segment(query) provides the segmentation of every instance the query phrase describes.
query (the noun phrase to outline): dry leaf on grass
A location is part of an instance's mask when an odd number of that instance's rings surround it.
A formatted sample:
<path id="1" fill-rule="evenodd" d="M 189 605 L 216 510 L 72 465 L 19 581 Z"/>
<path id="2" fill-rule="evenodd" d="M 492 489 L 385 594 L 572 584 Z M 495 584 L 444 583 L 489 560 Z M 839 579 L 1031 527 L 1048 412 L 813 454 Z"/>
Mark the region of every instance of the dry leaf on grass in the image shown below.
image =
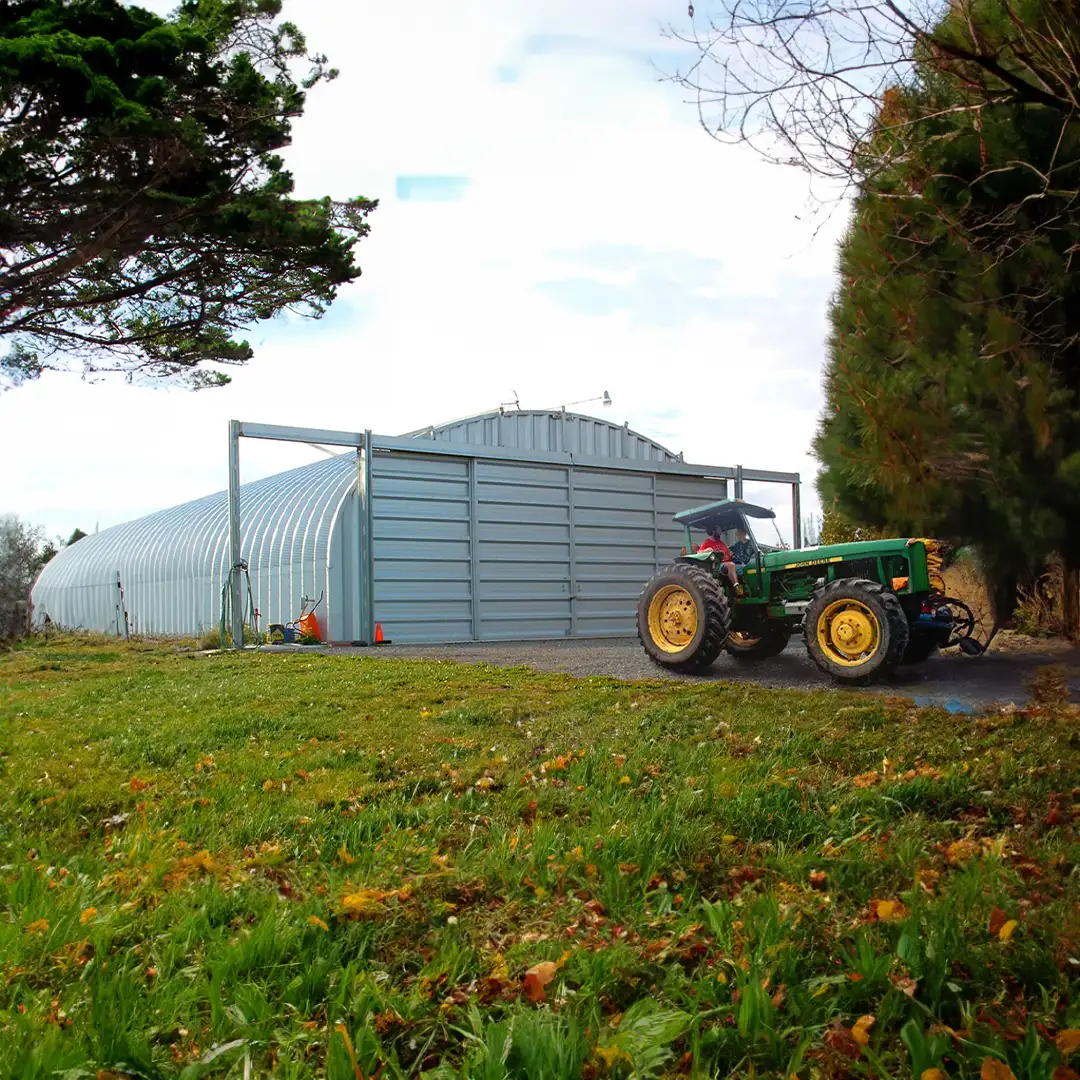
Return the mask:
<path id="1" fill-rule="evenodd" d="M 1016 1080 L 1015 1074 L 1007 1064 L 999 1059 L 987 1056 L 983 1061 L 980 1073 L 981 1080 Z"/>
<path id="2" fill-rule="evenodd" d="M 1060 1053 L 1065 1057 L 1071 1056 L 1080 1046 L 1080 1029 L 1066 1029 L 1059 1032 L 1055 1039 L 1055 1043 Z"/>
<path id="3" fill-rule="evenodd" d="M 545 988 L 554 978 L 558 969 L 556 963 L 549 961 L 539 963 L 528 969 L 524 977 L 524 991 L 529 1000 L 535 1003 L 540 1003 L 546 1000 Z"/>
<path id="4" fill-rule="evenodd" d="M 376 889 L 367 888 L 346 892 L 341 898 L 341 914 L 347 917 L 356 918 L 373 917 L 387 912 L 385 901 L 392 899 L 408 899 L 408 888 L 388 892 Z"/>
<path id="5" fill-rule="evenodd" d="M 875 1022 L 876 1018 L 873 1014 L 861 1016 L 852 1027 L 852 1037 L 859 1046 L 866 1046 L 870 1040 L 869 1030 Z"/>
<path id="6" fill-rule="evenodd" d="M 885 900 L 875 898 L 870 901 L 870 921 L 894 922 L 900 921 L 907 917 L 908 910 L 902 902 L 895 900 Z"/>
<path id="7" fill-rule="evenodd" d="M 824 1042 L 832 1051 L 850 1059 L 855 1059 L 859 1057 L 860 1052 L 858 1044 L 854 1040 L 851 1030 L 844 1027 L 841 1021 L 837 1020 L 824 1034 Z"/>
<path id="8" fill-rule="evenodd" d="M 959 865 L 969 860 L 979 853 L 979 845 L 969 840 L 958 840 L 949 844 L 945 853 L 947 862 L 951 865 Z"/>

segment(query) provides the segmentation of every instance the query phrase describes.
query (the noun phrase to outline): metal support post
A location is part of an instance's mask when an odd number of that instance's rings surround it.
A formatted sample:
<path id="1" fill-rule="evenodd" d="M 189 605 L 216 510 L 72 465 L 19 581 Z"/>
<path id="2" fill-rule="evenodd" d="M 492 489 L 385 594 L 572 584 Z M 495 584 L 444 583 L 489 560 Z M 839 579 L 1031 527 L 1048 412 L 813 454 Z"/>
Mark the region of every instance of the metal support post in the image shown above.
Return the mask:
<path id="1" fill-rule="evenodd" d="M 801 497 L 800 496 L 800 481 L 797 479 L 792 485 L 793 528 L 793 549 L 797 550 L 802 547 Z"/>
<path id="2" fill-rule="evenodd" d="M 374 572 L 374 553 L 373 483 L 372 470 L 373 443 L 371 430 L 366 428 L 362 435 L 363 458 L 364 501 L 363 542 L 360 549 L 361 569 L 363 574 L 365 602 L 364 617 L 364 638 L 370 643 L 374 643 L 375 637 Z"/>
<path id="3" fill-rule="evenodd" d="M 744 498 L 744 473 L 742 465 L 735 465 L 734 490 L 734 498 L 740 500 Z"/>
<path id="4" fill-rule="evenodd" d="M 228 496 L 230 551 L 229 567 L 231 591 L 231 631 L 234 649 L 243 649 L 244 613 L 244 593 L 242 576 L 239 570 L 242 560 L 241 554 L 239 441 L 241 425 L 239 421 L 229 420 L 229 475 Z"/>

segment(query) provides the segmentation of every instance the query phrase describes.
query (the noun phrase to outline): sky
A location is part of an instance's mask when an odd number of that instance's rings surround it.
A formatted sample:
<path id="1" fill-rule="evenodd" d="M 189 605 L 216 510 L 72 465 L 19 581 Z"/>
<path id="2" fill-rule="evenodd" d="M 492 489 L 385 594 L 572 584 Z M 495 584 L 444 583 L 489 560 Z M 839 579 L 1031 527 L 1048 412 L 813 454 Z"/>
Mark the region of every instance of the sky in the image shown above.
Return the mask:
<path id="1" fill-rule="evenodd" d="M 396 434 L 520 401 L 522 409 L 556 407 L 609 392 L 613 403 L 576 406 L 652 437 L 692 462 L 801 472 L 804 511 L 816 502 L 810 446 L 820 406 L 827 310 L 842 214 L 815 214 L 809 182 L 801 172 L 763 163 L 748 149 L 720 144 L 704 132 L 685 91 L 663 78 L 687 59 L 663 27 L 690 28 L 683 0 L 412 0 L 406 3 L 288 0 L 285 11 L 342 73 L 335 82 L 315 88 L 286 155 L 300 196 L 364 196 L 381 201 L 356 257 L 364 271 L 321 321 L 287 318 L 253 328 L 254 359 L 224 388 L 194 393 L 56 373 L 0 395 L 0 428 L 10 456 L 0 478 L 0 507 L 56 535 L 104 527 L 225 488 L 228 419 Z M 308 447 L 244 441 L 241 478 L 251 480 L 322 456 Z M 747 486 L 747 497 L 788 513 L 785 491 Z"/>

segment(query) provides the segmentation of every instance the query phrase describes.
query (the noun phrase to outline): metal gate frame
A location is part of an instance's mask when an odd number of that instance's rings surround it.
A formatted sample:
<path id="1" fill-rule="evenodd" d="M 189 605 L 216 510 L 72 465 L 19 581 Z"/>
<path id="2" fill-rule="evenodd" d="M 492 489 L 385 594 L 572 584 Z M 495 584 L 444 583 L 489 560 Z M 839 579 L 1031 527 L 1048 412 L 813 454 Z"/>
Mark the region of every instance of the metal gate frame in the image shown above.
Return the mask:
<path id="1" fill-rule="evenodd" d="M 439 442 L 411 437 L 374 436 L 369 428 L 358 432 L 252 423 L 230 420 L 228 438 L 228 493 L 232 635 L 234 648 L 243 649 L 243 561 L 240 522 L 240 438 L 304 443 L 315 447 L 336 446 L 355 448 L 357 455 L 357 532 L 362 571 L 357 575 L 359 639 L 367 643 L 374 639 L 373 557 L 371 540 L 373 508 L 371 470 L 372 456 L 379 451 L 427 456 L 440 455 L 469 459 L 471 515 L 475 516 L 476 500 L 475 461 L 484 459 L 553 464 L 565 466 L 669 474 L 733 481 L 734 498 L 743 498 L 744 481 L 790 485 L 791 491 L 794 548 L 801 547 L 800 473 L 732 467 L 697 465 L 681 462 L 642 461 L 630 459 L 592 457 L 565 451 L 551 452 Z M 472 545 L 475 583 L 476 544 Z M 473 620 L 474 628 L 478 617 L 474 603 Z"/>

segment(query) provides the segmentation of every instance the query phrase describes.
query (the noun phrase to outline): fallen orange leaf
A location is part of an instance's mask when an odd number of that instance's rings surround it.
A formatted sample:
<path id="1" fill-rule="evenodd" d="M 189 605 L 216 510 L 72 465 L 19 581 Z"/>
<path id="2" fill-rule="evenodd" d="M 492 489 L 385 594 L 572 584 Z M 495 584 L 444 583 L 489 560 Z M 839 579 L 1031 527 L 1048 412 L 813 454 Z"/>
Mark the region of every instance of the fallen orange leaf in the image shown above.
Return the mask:
<path id="1" fill-rule="evenodd" d="M 32 922 L 26 926 L 25 931 L 28 934 L 35 934 L 49 929 L 49 922 L 45 919 L 39 919 Z"/>
<path id="2" fill-rule="evenodd" d="M 1059 1051 L 1064 1057 L 1068 1057 L 1080 1047 L 1080 1029 L 1065 1029 L 1058 1033 L 1055 1043 Z"/>
<path id="3" fill-rule="evenodd" d="M 1080 1080 L 1080 1074 L 1071 1068 L 1063 1064 L 1059 1064 L 1054 1070 L 1051 1076 L 1051 1080 Z"/>
<path id="4" fill-rule="evenodd" d="M 374 889 L 361 889 L 344 895 L 341 902 L 343 911 L 346 914 L 358 917 L 376 915 L 386 910 L 383 901 L 396 894 Z"/>
<path id="5" fill-rule="evenodd" d="M 895 900 L 872 899 L 870 905 L 870 919 L 886 922 L 895 922 L 906 918 L 908 910 L 902 902 Z"/>
<path id="6" fill-rule="evenodd" d="M 554 978 L 558 969 L 558 965 L 550 961 L 545 961 L 537 964 L 527 970 L 524 979 L 524 990 L 529 1000 L 535 1003 L 540 1003 L 546 1000 L 545 988 Z"/>
<path id="7" fill-rule="evenodd" d="M 987 929 L 989 934 L 996 936 L 1007 921 L 1007 915 L 1001 908 L 996 907 L 991 911 Z"/>
<path id="8" fill-rule="evenodd" d="M 80 916 L 80 923 L 84 925 L 93 920 L 97 913 L 97 909 L 91 906 L 83 910 Z"/>
<path id="9" fill-rule="evenodd" d="M 1011 938 L 1018 924 L 1017 920 L 1009 920 L 1001 926 L 998 932 L 998 938 L 1003 942 L 1008 942 Z"/>
<path id="10" fill-rule="evenodd" d="M 933 895 L 935 890 L 936 885 L 940 877 L 940 873 L 933 870 L 926 869 L 917 871 L 916 878 L 919 884 L 927 894 Z"/>
<path id="11" fill-rule="evenodd" d="M 981 1080 L 1016 1080 L 1015 1074 L 1007 1064 L 999 1059 L 987 1056 L 983 1061 L 980 1072 Z"/>
<path id="12" fill-rule="evenodd" d="M 921 1074 L 920 1080 L 948 1080 L 948 1076 L 943 1070 L 936 1068 L 925 1069 Z"/>
<path id="13" fill-rule="evenodd" d="M 132 776 L 129 782 L 129 789 L 132 793 L 136 793 L 151 785 L 148 781 L 145 781 L 136 776 Z"/>
<path id="14" fill-rule="evenodd" d="M 949 844 L 945 852 L 947 862 L 951 865 L 956 865 L 967 861 L 974 857 L 979 851 L 979 847 L 975 842 L 968 840 L 958 840 Z M 997 1059 L 986 1059 L 989 1061 Z"/>
<path id="15" fill-rule="evenodd" d="M 328 930 L 328 926 L 322 919 L 315 915 L 310 915 L 307 920 L 308 924 L 326 931 Z"/>
<path id="16" fill-rule="evenodd" d="M 852 1037 L 857 1044 L 861 1046 L 867 1045 L 870 1040 L 869 1030 L 875 1022 L 876 1018 L 873 1014 L 868 1014 L 859 1018 L 853 1026 L 851 1031 Z"/>
<path id="17" fill-rule="evenodd" d="M 501 952 L 495 952 L 493 959 L 493 967 L 487 978 L 504 982 L 508 980 L 510 976 L 508 966 L 504 960 Z"/>

